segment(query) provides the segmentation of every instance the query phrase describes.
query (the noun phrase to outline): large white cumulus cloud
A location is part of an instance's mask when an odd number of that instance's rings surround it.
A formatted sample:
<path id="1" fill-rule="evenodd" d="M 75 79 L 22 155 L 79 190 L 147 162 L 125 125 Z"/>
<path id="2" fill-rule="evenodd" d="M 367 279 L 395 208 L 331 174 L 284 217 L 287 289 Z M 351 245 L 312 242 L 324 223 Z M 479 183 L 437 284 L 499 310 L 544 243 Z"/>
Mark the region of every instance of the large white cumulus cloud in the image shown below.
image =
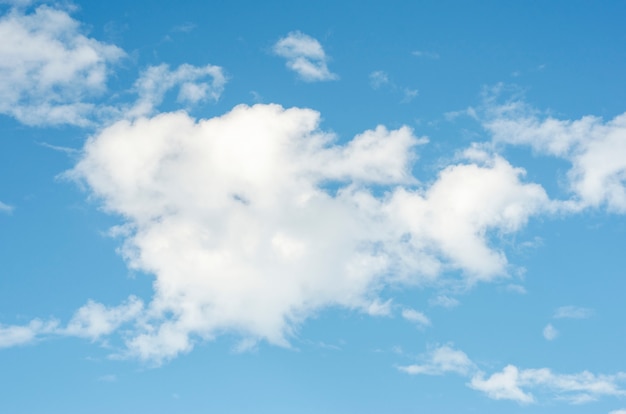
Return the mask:
<path id="1" fill-rule="evenodd" d="M 499 157 L 482 153 L 445 169 L 431 186 L 419 184 L 410 172 L 416 159 L 415 147 L 427 140 L 415 137 L 407 126 L 393 131 L 380 126 L 358 135 L 345 144 L 338 144 L 335 137 L 318 129 L 319 113 L 308 109 L 284 109 L 277 105 L 239 106 L 221 117 L 197 121 L 182 112 L 118 122 L 89 139 L 82 158 L 70 175 L 85 181 L 109 212 L 121 215 L 126 220 L 120 231 L 125 237 L 122 252 L 131 267 L 155 274 L 154 297 L 137 321 L 137 327 L 127 342 L 130 352 L 144 359 L 160 360 L 191 349 L 195 338 L 210 338 L 226 330 L 285 346 L 294 328 L 311 313 L 325 307 L 336 306 L 365 311 L 379 301 L 378 292 L 388 283 L 424 283 L 437 277 L 443 269 L 457 269 L 474 279 L 486 280 L 506 273 L 506 257 L 489 243 L 489 232 L 514 232 L 549 201 L 540 186 L 521 182 L 522 172 Z"/>

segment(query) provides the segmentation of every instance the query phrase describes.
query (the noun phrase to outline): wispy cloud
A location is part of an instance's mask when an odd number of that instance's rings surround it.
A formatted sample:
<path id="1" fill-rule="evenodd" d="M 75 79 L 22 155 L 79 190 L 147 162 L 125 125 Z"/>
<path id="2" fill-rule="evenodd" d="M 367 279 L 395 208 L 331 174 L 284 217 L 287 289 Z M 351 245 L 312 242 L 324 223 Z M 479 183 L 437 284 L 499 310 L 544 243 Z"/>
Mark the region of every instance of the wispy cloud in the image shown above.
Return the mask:
<path id="1" fill-rule="evenodd" d="M 410 308 L 403 309 L 401 314 L 404 319 L 408 321 L 416 324 L 419 326 L 427 326 L 431 325 L 430 319 L 423 313 Z"/>
<path id="2" fill-rule="evenodd" d="M 537 398 L 532 392 L 557 400 L 566 401 L 572 404 L 579 404 L 596 400 L 602 397 L 621 397 L 626 396 L 626 391 L 618 385 L 626 381 L 626 373 L 619 372 L 613 375 L 598 375 L 585 371 L 574 374 L 558 374 L 547 368 L 535 369 L 521 369 L 513 365 L 507 365 L 501 371 L 487 375 L 462 351 L 454 349 L 449 344 L 437 348 L 420 357 L 423 363 L 397 367 L 401 371 L 414 375 L 442 375 L 448 373 L 454 373 L 469 378 L 468 387 L 483 392 L 490 398 L 498 400 L 510 400 L 523 404 L 537 403 Z"/>
<path id="3" fill-rule="evenodd" d="M 410 53 L 412 54 L 412 55 L 420 58 L 435 59 L 439 59 L 440 57 L 439 53 L 428 51 L 424 51 L 416 50 Z"/>
<path id="4" fill-rule="evenodd" d="M 10 214 L 13 212 L 14 208 L 15 207 L 4 203 L 0 201 L 0 213 Z"/>
<path id="5" fill-rule="evenodd" d="M 559 333 L 556 329 L 552 324 L 549 324 L 544 327 L 543 331 L 543 335 L 546 340 L 551 341 L 557 338 L 557 337 Z"/>
<path id="6" fill-rule="evenodd" d="M 588 308 L 573 306 L 564 306 L 556 309 L 553 316 L 556 319 L 585 319 L 590 318 L 593 314 L 593 310 Z"/>
<path id="7" fill-rule="evenodd" d="M 339 79 L 337 75 L 329 71 L 328 64 L 329 59 L 319 41 L 312 37 L 298 31 L 288 33 L 286 37 L 282 38 L 274 45 L 273 50 L 275 54 L 284 58 L 287 60 L 287 67 L 297 73 L 302 80 L 309 82 L 334 80 Z"/>
<path id="8" fill-rule="evenodd" d="M 373 72 L 369 74 L 370 86 L 374 89 L 378 89 L 382 86 L 390 83 L 388 74 L 385 71 L 379 70 Z"/>
<path id="9" fill-rule="evenodd" d="M 429 305 L 432 306 L 437 306 L 447 308 L 453 308 L 459 305 L 460 303 L 457 299 L 444 295 L 439 295 L 435 297 L 430 299 L 429 300 Z"/>

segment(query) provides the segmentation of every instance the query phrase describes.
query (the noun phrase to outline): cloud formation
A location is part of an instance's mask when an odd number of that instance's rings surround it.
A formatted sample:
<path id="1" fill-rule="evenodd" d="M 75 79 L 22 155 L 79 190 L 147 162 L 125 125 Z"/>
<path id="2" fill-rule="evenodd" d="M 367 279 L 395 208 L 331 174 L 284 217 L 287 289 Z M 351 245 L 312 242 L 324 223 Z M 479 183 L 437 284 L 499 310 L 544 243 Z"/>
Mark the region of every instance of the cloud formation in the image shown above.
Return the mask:
<path id="1" fill-rule="evenodd" d="M 221 67 L 210 65 L 199 67 L 187 64 L 183 64 L 175 70 L 170 70 L 167 64 L 148 67 L 140 76 L 135 83 L 134 88 L 138 95 L 138 99 L 132 108 L 126 112 L 125 116 L 132 118 L 140 116 L 151 115 L 158 105 L 162 103 L 166 93 L 173 88 L 178 86 L 177 102 L 186 105 L 191 105 L 208 100 L 217 101 L 220 97 L 226 83 L 226 77 Z"/>
<path id="2" fill-rule="evenodd" d="M 336 80 L 339 76 L 330 72 L 327 65 L 329 59 L 319 41 L 312 37 L 298 31 L 288 33 L 286 37 L 282 38 L 274 45 L 273 50 L 275 54 L 286 59 L 286 66 L 298 74 L 301 79 L 308 82 Z"/>
<path id="3" fill-rule="evenodd" d="M 34 12 L 27 14 L 16 7 L 0 18 L 0 76 L 0 113 L 14 117 L 26 125 L 47 125 L 70 124 L 84 126 L 90 124 L 94 114 L 100 110 L 91 100 L 105 92 L 109 66 L 126 54 L 117 47 L 87 37 L 81 33 L 81 26 L 64 11 L 41 5 Z"/>
<path id="4" fill-rule="evenodd" d="M 417 155 L 414 149 L 427 140 L 416 137 L 407 126 L 391 131 L 381 126 L 358 135 L 344 145 L 337 144 L 333 135 L 318 129 L 319 113 L 308 109 L 284 109 L 277 105 L 239 106 L 221 117 L 197 121 L 182 112 L 117 122 L 90 139 L 76 168 L 68 175 L 85 181 L 107 210 L 124 218 L 122 252 L 130 266 L 155 275 L 155 296 L 143 312 L 134 335 L 127 344 L 132 354 L 144 359 L 162 360 L 191 349 L 197 339 L 210 339 L 221 332 L 230 331 L 285 346 L 295 327 L 316 310 L 334 305 L 369 313 L 386 307 L 377 292 L 385 285 L 403 283 L 432 283 L 445 270 L 461 270 L 470 284 L 506 275 L 508 264 L 503 252 L 491 247 L 492 233 L 504 234 L 516 231 L 549 200 L 540 186 L 520 181 L 524 173 L 496 155 L 469 151 L 462 162 L 445 168 L 431 185 L 421 185 L 410 172 Z M 375 193 L 371 188 L 383 186 L 385 193 Z"/>
<path id="5" fill-rule="evenodd" d="M 562 120 L 551 117 L 541 118 L 537 113 L 521 101 L 513 101 L 490 109 L 489 119 L 483 124 L 492 133 L 494 142 L 512 145 L 522 145 L 531 147 L 536 153 L 566 159 L 572 165 L 567 174 L 568 189 L 574 197 L 562 206 L 573 212 L 588 208 L 606 207 L 611 212 L 626 213 L 626 113 L 619 115 L 608 121 L 595 116 L 585 116 L 577 120 Z"/>
<path id="6" fill-rule="evenodd" d="M 556 374 L 547 368 L 535 369 L 522 369 L 510 364 L 506 366 L 500 371 L 487 376 L 464 352 L 455 349 L 448 345 L 444 345 L 429 352 L 421 357 L 422 363 L 398 367 L 399 370 L 409 374 L 438 375 L 453 373 L 469 378 L 468 387 L 483 392 L 491 399 L 502 400 L 510 400 L 523 404 L 528 404 L 538 402 L 536 398 L 531 391 L 573 404 L 585 403 L 609 396 L 622 397 L 626 395 L 626 391 L 619 384 L 626 381 L 626 373 L 618 373 L 614 375 L 598 375 L 585 371 L 575 374 Z"/>

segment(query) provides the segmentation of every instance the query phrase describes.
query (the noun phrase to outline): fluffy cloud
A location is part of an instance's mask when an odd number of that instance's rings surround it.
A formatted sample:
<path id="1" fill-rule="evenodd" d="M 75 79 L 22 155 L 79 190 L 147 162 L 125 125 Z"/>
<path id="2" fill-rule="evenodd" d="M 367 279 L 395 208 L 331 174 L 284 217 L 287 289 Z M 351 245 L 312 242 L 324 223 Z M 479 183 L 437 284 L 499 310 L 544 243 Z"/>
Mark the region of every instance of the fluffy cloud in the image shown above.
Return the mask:
<path id="1" fill-rule="evenodd" d="M 626 395 L 626 390 L 620 388 L 619 383 L 626 381 L 626 373 L 618 373 L 614 375 L 596 375 L 586 371 L 575 374 L 557 374 L 546 368 L 536 369 L 520 369 L 513 365 L 507 365 L 500 371 L 488 376 L 463 352 L 446 345 L 435 349 L 420 358 L 424 363 L 398 367 L 398 369 L 409 374 L 440 375 L 448 373 L 454 373 L 469 378 L 468 387 L 483 392 L 490 398 L 501 400 L 510 400 L 523 404 L 533 403 L 537 401 L 531 390 L 548 395 L 553 398 L 567 401 L 573 404 L 579 404 L 595 400 L 601 397 L 610 396 L 622 397 Z"/>
<path id="2" fill-rule="evenodd" d="M 74 20 L 64 11 L 41 5 L 33 13 L 27 14 L 16 7 L 0 18 L 0 109 L 0 113 L 15 117 L 20 122 L 31 125 L 47 125 L 64 124 L 87 125 L 98 108 L 88 101 L 106 91 L 106 83 L 109 65 L 124 56 L 124 52 L 115 46 L 106 44 L 85 36 L 81 31 L 80 24 Z"/>
<path id="3" fill-rule="evenodd" d="M 555 374 L 548 368 L 520 370 L 512 365 L 507 365 L 502 372 L 492 374 L 486 381 L 482 373 L 478 374 L 471 379 L 470 387 L 484 392 L 491 398 L 512 400 L 522 403 L 534 402 L 535 398 L 528 392 L 524 392 L 523 389 L 537 389 L 541 391 L 550 393 L 573 404 L 578 404 L 596 400 L 604 396 L 626 396 L 626 390 L 621 389 L 618 384 L 626 379 L 626 373 L 619 373 L 615 375 L 595 375 L 587 371 L 576 374 Z"/>
<path id="4" fill-rule="evenodd" d="M 227 80 L 221 67 L 210 65 L 200 67 L 184 64 L 172 71 L 165 63 L 157 66 L 152 66 L 146 69 L 135 83 L 134 88 L 138 95 L 138 99 L 133 108 L 127 111 L 126 115 L 130 117 L 144 116 L 152 114 L 155 108 L 162 102 L 166 92 L 177 86 L 179 87 L 177 102 L 188 105 L 208 100 L 218 101 Z"/>
<path id="5" fill-rule="evenodd" d="M 339 78 L 336 74 L 330 72 L 327 66 L 328 58 L 319 42 L 315 39 L 303 33 L 297 31 L 289 33 L 286 37 L 280 39 L 274 46 L 273 50 L 275 54 L 284 58 L 287 60 L 286 64 L 289 69 L 297 73 L 302 80 L 309 82 L 334 80 Z"/>
<path id="6" fill-rule="evenodd" d="M 135 297 L 130 297 L 126 303 L 114 308 L 107 308 L 103 305 L 92 301 L 90 301 L 78 310 L 70 321 L 65 329 L 57 331 L 57 333 L 73 336 L 84 337 L 94 340 L 111 333 L 124 323 L 134 319 L 139 315 L 143 307 L 143 303 Z"/>
<path id="7" fill-rule="evenodd" d="M 18 325 L 0 325 L 0 348 L 11 347 L 30 343 L 36 340 L 38 336 L 45 334 L 52 333 L 57 329 L 58 323 L 57 321 L 49 321 L 45 322 L 38 319 L 34 319 L 27 325 L 22 326 Z"/>
<path id="8" fill-rule="evenodd" d="M 550 117 L 543 119 L 521 102 L 514 102 L 492 109 L 490 118 L 485 122 L 485 126 L 493 135 L 494 141 L 509 144 L 530 146 L 538 153 L 564 158 L 572 164 L 567 176 L 569 189 L 575 195 L 575 199 L 563 206 L 574 211 L 590 207 L 606 206 L 607 210 L 622 213 L 626 211 L 626 113 L 617 116 L 608 122 L 594 116 L 585 116 L 577 120 L 561 120 Z"/>
<path id="9" fill-rule="evenodd" d="M 492 236 L 518 230 L 532 214 L 538 214 L 548 200 L 541 186 L 521 182 L 523 172 L 494 155 L 473 153 L 463 162 L 445 168 L 430 186 L 421 185 L 410 172 L 417 157 L 413 148 L 427 140 L 415 137 L 407 126 L 391 131 L 381 127 L 362 133 L 343 145 L 335 144 L 334 135 L 318 130 L 319 113 L 306 109 L 284 109 L 277 105 L 239 106 L 221 117 L 197 121 L 182 112 L 117 122 L 88 140 L 81 160 L 69 176 L 85 181 L 109 212 L 120 215 L 127 223 L 118 232 L 124 236 L 122 252 L 131 267 L 155 274 L 155 295 L 139 319 L 135 333 L 128 341 L 130 352 L 144 359 L 160 360 L 191 349 L 198 339 L 209 339 L 225 330 L 286 346 L 294 328 L 316 310 L 333 305 L 375 314 L 388 308 L 377 294 L 387 284 L 433 282 L 444 269 L 461 270 L 470 282 L 506 275 L 507 262 L 504 254 L 491 246 Z"/>
<path id="10" fill-rule="evenodd" d="M 433 350 L 423 357 L 424 363 L 405 366 L 400 366 L 398 369 L 409 374 L 442 375 L 448 373 L 454 373 L 465 376 L 475 370 L 475 365 L 464 352 L 455 349 L 448 345 L 444 345 Z"/>

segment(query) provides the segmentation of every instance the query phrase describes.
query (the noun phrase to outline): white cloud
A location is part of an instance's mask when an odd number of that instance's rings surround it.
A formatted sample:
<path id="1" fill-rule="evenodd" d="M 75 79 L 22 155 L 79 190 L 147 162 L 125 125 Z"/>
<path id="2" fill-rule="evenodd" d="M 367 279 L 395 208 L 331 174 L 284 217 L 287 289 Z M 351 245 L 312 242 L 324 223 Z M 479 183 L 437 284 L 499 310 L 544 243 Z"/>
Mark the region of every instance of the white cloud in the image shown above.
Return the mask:
<path id="1" fill-rule="evenodd" d="M 605 206 L 608 210 L 622 213 L 626 211 L 626 113 L 617 116 L 608 122 L 594 116 L 585 116 L 577 120 L 561 120 L 550 117 L 542 119 L 531 109 L 521 102 L 510 102 L 504 105 L 490 108 L 490 118 L 483 124 L 493 135 L 494 141 L 507 144 L 531 146 L 538 153 L 564 158 L 571 163 L 571 169 L 567 172 L 568 188 L 574 195 L 574 199 L 562 204 L 564 208 L 575 211 L 589 207 Z"/>
<path id="2" fill-rule="evenodd" d="M 554 328 L 552 324 L 549 324 L 544 327 L 543 331 L 543 335 L 546 340 L 551 341 L 557 338 L 559 334 L 558 329 Z"/>
<path id="3" fill-rule="evenodd" d="M 387 73 L 383 71 L 379 70 L 380 71 L 375 71 L 371 73 L 370 72 L 369 78 L 371 87 L 374 89 L 378 89 L 382 86 L 388 84 L 389 84 L 390 81 Z"/>
<path id="4" fill-rule="evenodd" d="M 593 315 L 593 310 L 588 308 L 579 307 L 573 306 L 564 306 L 556 309 L 556 310 L 553 316 L 556 319 L 562 319 L 566 318 L 571 319 L 587 319 Z"/>
<path id="5" fill-rule="evenodd" d="M 58 321 L 49 321 L 45 322 L 38 319 L 34 319 L 29 324 L 24 326 L 18 325 L 0 325 L 0 349 L 10 347 L 28 344 L 35 341 L 40 335 L 54 332 L 58 325 Z"/>
<path id="6" fill-rule="evenodd" d="M 485 392 L 489 397 L 497 399 L 510 399 L 522 403 L 534 402 L 534 397 L 528 392 L 523 392 L 522 389 L 532 388 L 539 391 L 551 393 L 557 398 L 565 400 L 573 404 L 578 404 L 596 400 L 604 396 L 626 396 L 626 390 L 621 389 L 618 384 L 626 379 L 626 373 L 619 373 L 615 375 L 595 375 L 587 371 L 576 374 L 555 374 L 548 368 L 519 370 L 516 366 L 509 365 L 501 372 L 492 374 L 489 379 L 484 380 L 482 373 L 472 378 L 470 387 Z"/>
<path id="7" fill-rule="evenodd" d="M 457 299 L 444 295 L 439 295 L 429 300 L 429 305 L 433 306 L 437 306 L 447 308 L 453 308 L 459 305 L 460 303 Z"/>
<path id="8" fill-rule="evenodd" d="M 620 410 L 615 410 L 610 412 L 609 414 L 626 414 L 626 409 L 618 409 Z"/>
<path id="9" fill-rule="evenodd" d="M 626 381 L 626 373 L 618 373 L 614 375 L 598 375 L 585 371 L 575 374 L 555 374 L 549 368 L 533 369 L 522 369 L 510 364 L 506 366 L 500 371 L 488 376 L 463 352 L 446 345 L 436 349 L 421 357 L 425 363 L 399 367 L 400 370 L 409 374 L 440 375 L 448 373 L 454 373 L 469 378 L 470 382 L 466 384 L 471 388 L 485 393 L 489 398 L 501 400 L 510 400 L 523 404 L 535 403 L 537 400 L 530 390 L 542 395 L 546 395 L 556 400 L 563 400 L 573 404 L 579 404 L 595 400 L 601 397 L 612 396 L 619 397 L 626 396 L 626 391 L 620 387 L 619 383 Z"/>
<path id="10" fill-rule="evenodd" d="M 428 326 L 432 323 L 427 316 L 421 312 L 408 308 L 402 309 L 402 317 L 408 321 L 423 326 Z"/>
<path id="11" fill-rule="evenodd" d="M 500 157 L 487 155 L 479 163 L 471 160 L 445 168 L 432 184 L 424 187 L 409 173 L 417 157 L 413 148 L 427 140 L 415 137 L 407 126 L 391 131 L 381 126 L 360 134 L 342 146 L 334 142 L 335 137 L 318 129 L 320 114 L 309 109 L 284 109 L 277 105 L 239 106 L 221 117 L 196 121 L 183 112 L 117 122 L 88 140 L 81 160 L 69 176 L 83 180 L 102 201 L 106 210 L 127 220 L 122 252 L 131 267 L 155 274 L 155 295 L 128 346 L 140 358 L 160 360 L 191 349 L 195 341 L 228 331 L 286 346 L 294 328 L 319 308 L 338 306 L 374 314 L 389 313 L 388 305 L 377 297 L 382 287 L 400 283 L 432 283 L 444 269 L 461 269 L 470 283 L 506 275 L 507 260 L 502 252 L 490 246 L 491 233 L 515 232 L 548 201 L 541 186 L 521 182 L 522 170 L 514 168 Z M 383 186 L 387 190 L 376 195 L 369 186 Z"/>
<path id="12" fill-rule="evenodd" d="M 521 403 L 529 403 L 534 402 L 534 397 L 529 393 L 524 392 L 520 387 L 519 371 L 517 367 L 509 365 L 504 368 L 502 372 L 492 374 L 489 378 L 485 380 L 483 374 L 478 374 L 471 379 L 469 386 L 474 389 L 484 392 L 489 398 L 496 399 L 506 399 L 515 401 Z"/>
<path id="13" fill-rule="evenodd" d="M 397 369 L 412 375 L 420 374 L 431 375 L 442 375 L 448 373 L 454 373 L 465 376 L 469 374 L 475 369 L 475 365 L 464 352 L 455 349 L 448 345 L 444 345 L 435 349 L 422 357 L 425 363 L 405 366 L 401 366 Z"/>
<path id="14" fill-rule="evenodd" d="M 14 208 L 13 206 L 6 204 L 0 201 L 0 213 L 3 213 L 10 214 L 13 212 Z"/>
<path id="15" fill-rule="evenodd" d="M 318 40 L 298 31 L 288 33 L 286 37 L 282 38 L 274 45 L 273 50 L 275 54 L 284 58 L 287 60 L 287 67 L 297 73 L 302 80 L 309 82 L 334 80 L 339 78 L 336 74 L 330 72 L 327 66 L 328 58 Z"/>
<path id="16" fill-rule="evenodd" d="M 146 69 L 135 83 L 134 88 L 139 97 L 133 108 L 127 111 L 127 117 L 134 117 L 151 115 L 155 109 L 163 100 L 166 93 L 174 87 L 179 86 L 177 102 L 188 105 L 208 100 L 217 101 L 223 91 L 226 82 L 226 78 L 221 67 L 210 65 L 200 67 L 184 64 L 172 71 L 165 63 L 157 66 L 152 66 Z"/>
<path id="17" fill-rule="evenodd" d="M 105 92 L 109 65 L 124 56 L 124 52 L 115 46 L 103 43 L 82 34 L 80 25 L 64 11 L 41 5 L 33 13 L 27 14 L 16 7 L 0 18 L 0 97 L 0 113 L 15 117 L 20 122 L 31 125 L 52 125 L 61 124 L 88 125 L 98 109 L 90 100 Z"/>
<path id="18" fill-rule="evenodd" d="M 90 338 L 94 340 L 104 335 L 108 335 L 115 330 L 122 324 L 138 317 L 142 311 L 143 305 L 142 301 L 135 297 L 130 297 L 126 303 L 114 308 L 107 308 L 102 304 L 91 301 L 79 309 L 77 311 L 68 324 L 66 328 L 58 332 L 66 335 Z"/>

